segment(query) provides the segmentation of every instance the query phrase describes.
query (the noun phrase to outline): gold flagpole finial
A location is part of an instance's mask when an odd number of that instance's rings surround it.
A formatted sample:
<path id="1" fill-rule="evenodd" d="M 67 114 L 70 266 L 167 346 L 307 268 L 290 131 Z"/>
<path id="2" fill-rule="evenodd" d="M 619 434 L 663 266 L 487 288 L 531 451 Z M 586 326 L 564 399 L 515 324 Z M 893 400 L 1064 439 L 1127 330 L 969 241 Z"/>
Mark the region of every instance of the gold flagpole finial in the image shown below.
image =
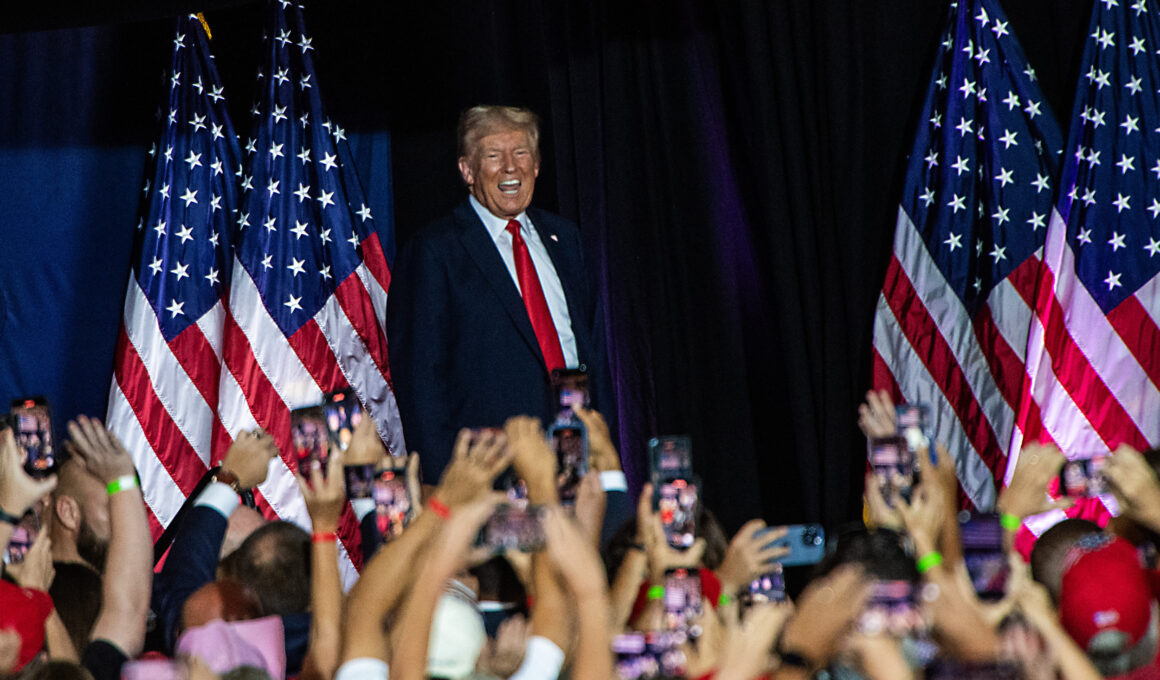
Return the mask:
<path id="1" fill-rule="evenodd" d="M 202 12 L 198 12 L 196 16 L 199 21 L 204 29 L 209 39 L 212 40 L 212 34 L 209 26 Z"/>

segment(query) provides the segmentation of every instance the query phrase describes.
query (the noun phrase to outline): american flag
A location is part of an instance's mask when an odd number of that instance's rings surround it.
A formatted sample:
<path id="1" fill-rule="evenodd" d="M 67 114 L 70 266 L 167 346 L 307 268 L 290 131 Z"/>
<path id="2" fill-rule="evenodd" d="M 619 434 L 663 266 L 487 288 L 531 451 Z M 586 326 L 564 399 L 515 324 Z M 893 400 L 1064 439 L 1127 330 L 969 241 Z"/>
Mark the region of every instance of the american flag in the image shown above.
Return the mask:
<path id="1" fill-rule="evenodd" d="M 260 488 L 259 503 L 265 512 L 309 526 L 308 515 L 292 476 L 297 464 L 290 447 L 290 410 L 320 402 L 323 393 L 351 386 L 374 420 L 390 451 L 402 455 L 405 451 L 400 421 L 389 381 L 386 340 L 383 325 L 390 275 L 382 241 L 354 170 L 344 129 L 325 115 L 313 62 L 315 49 L 306 30 L 301 6 L 284 1 L 271 2 L 264 63 L 258 74 L 259 96 L 253 107 L 253 131 L 245 145 L 234 264 L 224 336 L 218 412 L 227 433 L 261 427 L 273 435 L 283 456 L 271 466 L 269 478 Z M 339 532 L 343 545 L 357 563 L 358 528 L 348 509 Z M 354 576 L 352 559 L 344 559 L 348 583 Z"/>
<path id="2" fill-rule="evenodd" d="M 953 3 L 912 149 L 897 222 L 893 253 L 876 310 L 873 345 L 874 387 L 892 391 L 897 399 L 930 404 L 936 438 L 945 443 L 954 458 L 961 488 L 974 506 L 991 509 L 1019 439 L 1018 428 L 1038 427 L 1039 408 L 1058 409 L 1051 402 L 1031 402 L 1021 409 L 1031 379 L 1025 370 L 1043 249 L 1051 218 L 1062 136 L 997 0 L 962 0 Z"/>
<path id="3" fill-rule="evenodd" d="M 1024 439 L 1054 441 L 1069 456 L 1108 452 L 1123 442 L 1142 449 L 1160 441 L 1160 256 L 1160 128 L 1153 128 L 1160 120 L 1160 10 L 1142 0 L 1098 0 L 1094 5 L 1055 209 L 1050 220 L 1034 303 L 1035 314 L 1026 361 L 1029 385 L 1018 420 Z"/>
<path id="4" fill-rule="evenodd" d="M 107 424 L 134 455 L 155 536 L 168 525 L 208 468 L 215 449 L 221 349 L 225 316 L 224 299 L 230 275 L 232 222 L 239 198 L 236 181 L 242 165 L 239 145 L 228 116 L 222 86 L 209 50 L 207 35 L 196 14 L 178 20 L 169 73 L 167 103 L 160 112 L 165 124 L 161 136 L 149 153 L 156 163 L 145 184 L 143 205 L 117 345 Z"/>

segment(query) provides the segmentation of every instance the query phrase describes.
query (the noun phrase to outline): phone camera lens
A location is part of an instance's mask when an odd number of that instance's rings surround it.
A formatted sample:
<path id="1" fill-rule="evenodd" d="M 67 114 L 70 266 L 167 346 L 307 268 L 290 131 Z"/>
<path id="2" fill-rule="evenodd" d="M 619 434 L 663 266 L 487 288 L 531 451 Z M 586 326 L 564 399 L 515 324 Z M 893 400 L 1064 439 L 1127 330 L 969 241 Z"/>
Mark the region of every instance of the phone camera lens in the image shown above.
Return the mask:
<path id="1" fill-rule="evenodd" d="M 807 546 L 820 544 L 821 538 L 816 530 L 812 528 L 809 528 L 802 532 L 802 543 Z"/>

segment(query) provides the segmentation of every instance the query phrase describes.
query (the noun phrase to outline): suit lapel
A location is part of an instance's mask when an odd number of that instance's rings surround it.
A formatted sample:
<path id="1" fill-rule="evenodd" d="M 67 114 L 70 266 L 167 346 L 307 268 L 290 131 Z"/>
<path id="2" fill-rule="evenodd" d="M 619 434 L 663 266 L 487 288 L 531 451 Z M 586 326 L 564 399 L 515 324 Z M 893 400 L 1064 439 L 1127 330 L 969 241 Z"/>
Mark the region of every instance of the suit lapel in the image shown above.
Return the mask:
<path id="1" fill-rule="evenodd" d="M 546 369 L 545 363 L 523 300 L 507 268 L 497 250 L 494 242 L 468 202 L 463 202 L 456 208 L 454 213 L 459 229 L 459 238 L 461 243 L 495 293 L 502 306 L 531 350 Z"/>

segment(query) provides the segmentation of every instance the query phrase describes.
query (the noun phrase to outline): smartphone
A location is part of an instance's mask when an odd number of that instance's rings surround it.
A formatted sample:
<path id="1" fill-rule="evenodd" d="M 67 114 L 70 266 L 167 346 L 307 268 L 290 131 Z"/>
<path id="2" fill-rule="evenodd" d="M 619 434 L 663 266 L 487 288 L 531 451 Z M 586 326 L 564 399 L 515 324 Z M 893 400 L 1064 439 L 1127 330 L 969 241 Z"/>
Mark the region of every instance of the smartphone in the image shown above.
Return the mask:
<path id="1" fill-rule="evenodd" d="M 689 479 L 682 478 L 668 479 L 658 482 L 654 489 L 654 511 L 660 515 L 668 544 L 674 548 L 684 550 L 692 547 L 696 537 L 696 515 L 699 501 L 698 496 L 699 480 L 695 477 Z"/>
<path id="2" fill-rule="evenodd" d="M 783 564 L 774 562 L 769 571 L 752 580 L 747 589 L 741 593 L 741 604 L 746 607 L 764 603 L 779 603 L 788 601 L 785 584 Z"/>
<path id="3" fill-rule="evenodd" d="M 557 487 L 560 502 L 565 505 L 574 503 L 579 486 L 583 478 L 588 472 L 588 444 L 586 427 L 578 419 L 572 419 L 566 422 L 558 422 L 549 429 L 547 436 L 557 458 Z"/>
<path id="4" fill-rule="evenodd" d="M 1000 600 L 1004 596 L 1010 572 L 1008 560 L 1003 548 L 1003 531 L 998 513 L 973 513 L 965 512 L 960 514 L 960 533 L 963 551 L 963 558 L 974 589 L 981 600 L 992 601 Z"/>
<path id="5" fill-rule="evenodd" d="M 363 412 L 361 405 L 352 389 L 327 394 L 323 407 L 325 413 L 328 433 L 330 443 L 339 450 L 346 451 L 353 437 L 353 432 L 362 420 Z"/>
<path id="6" fill-rule="evenodd" d="M 1059 480 L 1059 489 L 1061 494 L 1068 497 L 1091 498 L 1109 492 L 1102 470 L 1110 454 L 1102 453 L 1085 453 L 1067 461 L 1061 469 Z"/>
<path id="7" fill-rule="evenodd" d="M 375 517 L 376 529 L 385 541 L 398 537 L 410 522 L 414 515 L 414 504 L 407 487 L 405 468 L 389 468 L 375 473 L 370 496 L 375 500 Z"/>
<path id="8" fill-rule="evenodd" d="M 509 549 L 525 552 L 533 552 L 542 550 L 546 541 L 543 528 L 544 506 L 529 505 L 522 509 L 512 505 L 505 504 L 497 507 L 495 512 L 481 529 L 476 542 L 478 546 L 487 547 L 497 554 Z"/>
<path id="9" fill-rule="evenodd" d="M 679 634 L 684 633 L 686 637 L 694 639 L 701 635 L 700 617 L 703 611 L 702 602 L 702 592 L 699 569 L 695 568 L 665 570 L 664 619 L 663 629 Z"/>
<path id="10" fill-rule="evenodd" d="M 896 405 L 896 412 L 897 434 L 905 439 L 910 452 L 916 455 L 924 447 L 926 447 L 933 463 L 937 461 L 936 455 L 931 447 L 933 439 L 931 434 L 930 415 L 930 407 L 924 403 Z"/>
<path id="11" fill-rule="evenodd" d="M 319 405 L 293 409 L 291 413 L 291 442 L 300 474 L 307 477 L 312 469 L 320 469 L 325 475 L 329 449 L 329 436 L 324 407 Z"/>
<path id="12" fill-rule="evenodd" d="M 870 597 L 857 621 L 858 631 L 868 635 L 886 634 L 898 638 L 909 636 L 919 636 L 925 633 L 927 627 L 918 600 L 918 585 L 904 580 L 880 580 L 873 585 Z"/>
<path id="13" fill-rule="evenodd" d="M 561 413 L 568 412 L 570 413 L 573 405 L 579 405 L 587 408 L 591 408 L 591 400 L 589 388 L 587 371 L 585 367 L 573 369 L 552 369 L 551 380 L 555 394 L 557 407 Z"/>
<path id="14" fill-rule="evenodd" d="M 32 510 L 28 510 L 19 523 L 13 528 L 9 541 L 3 556 L 3 561 L 7 564 L 15 565 L 23 563 L 26 555 L 39 534 L 40 526 L 39 516 Z"/>
<path id="15" fill-rule="evenodd" d="M 896 491 L 904 500 L 909 501 L 917 481 L 917 472 L 913 453 L 902 436 L 890 436 L 892 437 L 871 438 L 868 442 L 869 461 L 874 479 L 883 498 L 888 505 L 892 505 Z"/>
<path id="16" fill-rule="evenodd" d="M 782 537 L 767 543 L 765 547 L 776 546 L 790 548 L 790 553 L 777 560 L 783 566 L 800 566 L 817 564 L 825 555 L 825 535 L 824 528 L 819 524 L 799 524 L 786 526 L 787 533 Z M 757 532 L 756 536 L 766 535 L 774 531 L 775 527 L 768 527 Z"/>
<path id="17" fill-rule="evenodd" d="M 22 460 L 27 473 L 34 478 L 44 478 L 51 474 L 55 468 L 56 463 L 50 411 L 47 401 L 43 396 L 16 399 L 11 402 L 10 409 L 11 421 L 17 443 L 20 448 Z"/>
<path id="18" fill-rule="evenodd" d="M 344 479 L 347 498 L 351 500 L 373 498 L 373 486 L 376 476 L 376 466 L 372 463 L 355 465 L 345 465 L 343 469 Z"/>
<path id="19" fill-rule="evenodd" d="M 687 436 L 665 436 L 652 438 L 649 442 L 651 478 L 655 480 L 665 478 L 688 477 L 693 474 L 691 452 L 691 439 Z"/>
<path id="20" fill-rule="evenodd" d="M 685 677 L 687 658 L 673 634 L 656 631 L 634 632 L 617 635 L 613 638 L 612 647 L 616 662 L 615 668 L 617 680 L 665 680 Z"/>

